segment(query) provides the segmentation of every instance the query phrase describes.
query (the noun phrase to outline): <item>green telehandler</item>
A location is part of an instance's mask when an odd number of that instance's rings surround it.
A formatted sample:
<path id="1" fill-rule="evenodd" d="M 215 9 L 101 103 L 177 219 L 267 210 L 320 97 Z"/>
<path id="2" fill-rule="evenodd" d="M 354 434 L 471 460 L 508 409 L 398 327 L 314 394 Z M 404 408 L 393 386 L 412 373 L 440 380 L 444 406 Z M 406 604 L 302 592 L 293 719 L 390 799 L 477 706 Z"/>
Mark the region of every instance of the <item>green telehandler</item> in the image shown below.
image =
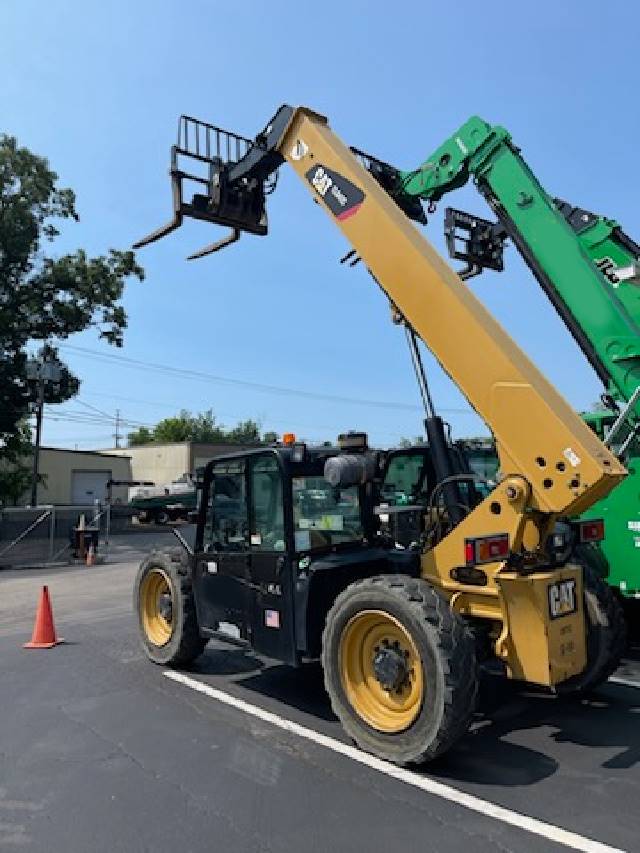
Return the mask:
<path id="1" fill-rule="evenodd" d="M 430 213 L 445 195 L 472 180 L 497 218 L 494 222 L 448 207 L 443 222 L 450 257 L 466 262 L 460 277 L 466 280 L 486 269 L 502 272 L 504 240 L 511 239 L 604 385 L 603 410 L 583 414 L 584 419 L 617 456 L 623 457 L 630 475 L 623 483 L 582 515 L 586 519 L 605 519 L 605 538 L 600 545 L 608 566 L 608 582 L 625 597 L 640 598 L 640 451 L 637 435 L 640 423 L 640 247 L 625 234 L 617 222 L 549 195 L 535 177 L 505 129 L 473 116 L 415 170 L 401 171 L 362 152 L 358 152 L 376 178 L 408 216 L 423 225 L 428 221 L 421 202 L 428 202 Z"/>

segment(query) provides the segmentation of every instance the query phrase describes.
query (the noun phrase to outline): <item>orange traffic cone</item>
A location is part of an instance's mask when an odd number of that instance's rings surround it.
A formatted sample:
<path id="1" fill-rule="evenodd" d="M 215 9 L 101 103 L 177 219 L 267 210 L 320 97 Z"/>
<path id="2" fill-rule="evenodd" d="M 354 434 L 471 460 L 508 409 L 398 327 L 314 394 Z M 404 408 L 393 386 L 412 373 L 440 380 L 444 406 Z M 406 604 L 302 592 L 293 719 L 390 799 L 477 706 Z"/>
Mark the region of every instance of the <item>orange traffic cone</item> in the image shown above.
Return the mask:
<path id="1" fill-rule="evenodd" d="M 85 563 L 87 567 L 91 567 L 91 566 L 95 565 L 96 560 L 95 551 L 93 544 L 90 544 L 86 556 Z"/>
<path id="2" fill-rule="evenodd" d="M 50 648 L 60 643 L 64 642 L 62 638 L 57 638 L 48 588 L 45 584 L 42 589 L 37 611 L 31 642 L 24 644 L 23 648 Z"/>

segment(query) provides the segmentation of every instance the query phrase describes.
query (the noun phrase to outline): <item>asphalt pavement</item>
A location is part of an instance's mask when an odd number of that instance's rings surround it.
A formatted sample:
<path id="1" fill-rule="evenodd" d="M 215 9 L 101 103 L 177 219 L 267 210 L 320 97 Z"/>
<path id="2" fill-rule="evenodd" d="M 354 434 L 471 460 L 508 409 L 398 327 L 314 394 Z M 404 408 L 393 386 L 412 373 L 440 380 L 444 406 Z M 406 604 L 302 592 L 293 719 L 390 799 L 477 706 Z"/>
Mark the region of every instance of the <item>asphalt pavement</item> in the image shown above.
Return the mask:
<path id="1" fill-rule="evenodd" d="M 317 665 L 294 670 L 214 642 L 179 683 L 145 659 L 138 642 L 130 598 L 138 556 L 149 544 L 142 533 L 137 541 L 113 543 L 108 565 L 0 574 L 0 851 L 128 852 L 218 851 L 387 851 L 401 849 L 432 851 L 479 851 L 638 850 L 640 833 L 640 659 L 633 650 L 617 677 L 637 684 L 609 683 L 590 700 L 569 701 L 522 689 L 490 675 L 483 681 L 480 706 L 470 734 L 438 763 L 405 776 L 359 759 L 331 712 Z M 66 643 L 49 651 L 26 651 L 21 644 L 29 638 L 41 584 L 49 584 L 58 631 Z M 542 834 L 532 829 L 528 817 L 549 826 Z M 561 829 L 574 833 L 559 843 Z"/>

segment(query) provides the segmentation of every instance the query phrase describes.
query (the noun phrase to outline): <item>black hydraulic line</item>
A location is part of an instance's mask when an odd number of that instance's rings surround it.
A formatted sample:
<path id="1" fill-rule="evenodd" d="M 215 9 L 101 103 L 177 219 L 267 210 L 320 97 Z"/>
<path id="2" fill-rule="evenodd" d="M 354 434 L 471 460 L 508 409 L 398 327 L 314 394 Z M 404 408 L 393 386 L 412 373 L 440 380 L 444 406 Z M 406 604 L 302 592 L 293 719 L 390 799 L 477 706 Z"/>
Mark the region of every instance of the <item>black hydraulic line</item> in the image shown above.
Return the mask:
<path id="1" fill-rule="evenodd" d="M 430 393 L 422 359 L 418 348 L 417 339 L 414 331 L 411 326 L 405 323 L 405 332 L 410 351 L 411 357 L 419 388 L 426 416 L 430 418 L 435 416 L 435 408 Z"/>
<path id="2" fill-rule="evenodd" d="M 424 426 L 437 482 L 441 487 L 444 500 L 450 522 L 454 525 L 460 522 L 465 516 L 467 511 L 462 500 L 458 483 L 455 478 L 459 473 L 453 457 L 451 445 L 447 438 L 443 420 L 436 414 L 435 407 L 429 389 L 425 371 L 418 345 L 417 337 L 412 327 L 405 322 L 405 332 L 425 412 Z"/>
<path id="3" fill-rule="evenodd" d="M 452 458 L 451 447 L 447 441 L 443 422 L 440 417 L 435 415 L 425 418 L 425 430 L 438 485 L 437 488 L 441 488 L 448 516 L 452 526 L 457 524 L 466 516 L 467 511 L 459 489 L 458 474 Z"/>

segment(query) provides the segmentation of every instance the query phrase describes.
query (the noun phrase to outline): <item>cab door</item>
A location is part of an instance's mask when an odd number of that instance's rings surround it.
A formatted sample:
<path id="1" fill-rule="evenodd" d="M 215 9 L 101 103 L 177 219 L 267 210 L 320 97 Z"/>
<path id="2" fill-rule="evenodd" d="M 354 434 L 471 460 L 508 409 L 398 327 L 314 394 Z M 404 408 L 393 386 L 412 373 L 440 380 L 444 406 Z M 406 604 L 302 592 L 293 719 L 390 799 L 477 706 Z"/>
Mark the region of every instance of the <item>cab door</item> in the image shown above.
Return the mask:
<path id="1" fill-rule="evenodd" d="M 221 624 L 232 626 L 226 631 L 249 640 L 252 604 L 251 597 L 249 520 L 246 458 L 227 458 L 216 462 L 211 469 L 207 512 L 201 551 L 197 555 L 194 583 L 197 587 L 196 601 L 199 625 L 203 628 L 216 631 Z"/>
<path id="2" fill-rule="evenodd" d="M 289 498 L 285 485 L 286 480 L 278 456 L 271 452 L 250 457 L 248 473 L 250 516 L 250 572 L 253 595 L 253 614 L 252 643 L 256 651 L 291 664 L 297 663 L 297 654 L 294 640 L 292 551 L 290 539 L 292 535 L 284 521 L 291 513 L 287 510 Z"/>

